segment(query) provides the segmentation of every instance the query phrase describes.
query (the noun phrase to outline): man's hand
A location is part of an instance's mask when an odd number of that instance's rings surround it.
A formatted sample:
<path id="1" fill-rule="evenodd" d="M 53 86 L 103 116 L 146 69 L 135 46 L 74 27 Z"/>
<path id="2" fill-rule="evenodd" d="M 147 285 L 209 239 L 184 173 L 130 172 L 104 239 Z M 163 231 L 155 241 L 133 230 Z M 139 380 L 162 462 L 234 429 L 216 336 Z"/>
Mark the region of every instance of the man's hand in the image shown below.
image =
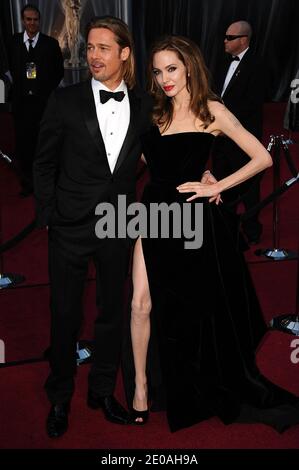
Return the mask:
<path id="1" fill-rule="evenodd" d="M 201 183 L 206 184 L 213 184 L 217 183 L 217 180 L 210 171 L 211 170 L 206 170 L 203 174 L 201 179 Z M 210 198 L 209 201 L 210 203 L 215 201 L 217 206 L 222 201 L 220 192 L 219 194 Z"/>

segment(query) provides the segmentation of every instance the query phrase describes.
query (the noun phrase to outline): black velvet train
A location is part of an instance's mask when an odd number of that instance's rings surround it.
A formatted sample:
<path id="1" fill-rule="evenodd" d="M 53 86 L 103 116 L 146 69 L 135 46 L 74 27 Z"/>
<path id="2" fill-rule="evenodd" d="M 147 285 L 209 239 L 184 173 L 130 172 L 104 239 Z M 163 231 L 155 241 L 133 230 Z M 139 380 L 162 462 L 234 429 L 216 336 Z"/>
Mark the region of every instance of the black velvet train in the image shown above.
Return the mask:
<path id="1" fill-rule="evenodd" d="M 227 214 L 222 207 L 203 199 L 197 199 L 190 203 L 203 202 L 203 245 L 198 249 L 184 249 L 184 239 L 143 238 L 142 243 L 153 306 L 151 314 L 152 334 L 148 358 L 148 375 L 153 397 L 159 401 L 159 388 L 165 391 L 168 421 L 172 432 L 217 415 L 225 424 L 236 422 L 259 422 L 271 425 L 280 432 L 299 422 L 299 399 L 266 379 L 259 371 L 255 363 L 255 351 L 267 329 L 246 264 L 241 253 L 237 248 L 234 216 Z M 188 196 L 177 191 L 176 187 L 184 182 L 200 180 L 216 137 L 209 133 L 189 132 L 161 136 L 158 127 L 154 126 L 143 138 L 143 150 L 152 179 L 145 189 L 142 202 L 148 206 L 151 202 L 184 203 Z M 134 372 L 128 362 L 131 355 L 130 341 L 125 341 L 125 380 L 128 402 L 132 403 Z"/>

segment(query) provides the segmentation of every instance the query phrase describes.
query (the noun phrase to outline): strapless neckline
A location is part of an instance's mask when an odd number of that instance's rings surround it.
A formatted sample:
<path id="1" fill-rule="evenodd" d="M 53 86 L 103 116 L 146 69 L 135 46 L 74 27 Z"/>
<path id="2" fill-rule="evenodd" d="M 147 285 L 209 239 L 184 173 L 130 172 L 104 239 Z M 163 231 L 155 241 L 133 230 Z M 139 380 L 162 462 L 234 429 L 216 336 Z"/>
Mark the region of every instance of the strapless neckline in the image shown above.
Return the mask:
<path id="1" fill-rule="evenodd" d="M 218 137 L 213 134 L 208 132 L 196 131 L 176 132 L 178 133 L 165 134 L 163 135 L 161 134 L 157 125 L 153 126 L 155 127 L 161 138 L 166 137 L 176 136 L 180 135 L 201 134 L 213 136 L 214 138 Z"/>
<path id="2" fill-rule="evenodd" d="M 195 175 L 201 175 L 205 169 L 216 140 L 214 135 L 207 132 L 193 131 L 176 133 L 161 135 L 158 126 L 152 124 L 148 132 L 143 135 L 141 140 L 143 152 L 146 160 L 150 175 L 151 182 L 164 182 L 165 186 L 174 188 L 185 181 L 194 181 Z M 207 134 L 209 137 L 203 136 L 202 138 L 201 134 Z"/>

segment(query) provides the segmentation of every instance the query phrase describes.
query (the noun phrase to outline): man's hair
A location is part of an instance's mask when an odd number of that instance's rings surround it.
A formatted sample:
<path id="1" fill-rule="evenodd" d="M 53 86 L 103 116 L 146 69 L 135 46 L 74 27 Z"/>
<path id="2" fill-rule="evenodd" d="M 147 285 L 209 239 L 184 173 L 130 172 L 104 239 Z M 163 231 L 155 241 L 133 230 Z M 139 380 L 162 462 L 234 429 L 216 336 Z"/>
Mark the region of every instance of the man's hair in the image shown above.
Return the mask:
<path id="1" fill-rule="evenodd" d="M 23 20 L 24 18 L 24 12 L 28 10 L 35 11 L 39 16 L 39 20 L 40 18 L 40 12 L 39 10 L 35 5 L 31 4 L 27 4 L 22 8 L 21 12 L 21 16 Z"/>
<path id="2" fill-rule="evenodd" d="M 86 26 L 85 33 L 86 44 L 87 43 L 89 34 L 92 29 L 100 28 L 104 28 L 110 30 L 115 36 L 116 41 L 121 49 L 129 46 L 130 54 L 128 58 L 123 64 L 123 78 L 129 89 L 133 88 L 136 82 L 135 60 L 133 39 L 128 27 L 127 24 L 120 19 L 112 16 L 93 17 Z"/>

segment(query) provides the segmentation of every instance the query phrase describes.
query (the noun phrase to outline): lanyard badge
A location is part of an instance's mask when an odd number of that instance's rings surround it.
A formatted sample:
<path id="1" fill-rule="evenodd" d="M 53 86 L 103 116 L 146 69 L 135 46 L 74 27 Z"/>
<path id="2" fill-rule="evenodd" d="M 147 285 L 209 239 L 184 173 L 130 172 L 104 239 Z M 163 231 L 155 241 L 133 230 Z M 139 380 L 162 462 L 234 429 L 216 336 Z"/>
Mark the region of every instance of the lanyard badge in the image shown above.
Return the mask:
<path id="1" fill-rule="evenodd" d="M 37 75 L 37 71 L 36 64 L 33 62 L 28 62 L 30 63 L 26 63 L 26 75 L 27 79 L 36 79 Z"/>

